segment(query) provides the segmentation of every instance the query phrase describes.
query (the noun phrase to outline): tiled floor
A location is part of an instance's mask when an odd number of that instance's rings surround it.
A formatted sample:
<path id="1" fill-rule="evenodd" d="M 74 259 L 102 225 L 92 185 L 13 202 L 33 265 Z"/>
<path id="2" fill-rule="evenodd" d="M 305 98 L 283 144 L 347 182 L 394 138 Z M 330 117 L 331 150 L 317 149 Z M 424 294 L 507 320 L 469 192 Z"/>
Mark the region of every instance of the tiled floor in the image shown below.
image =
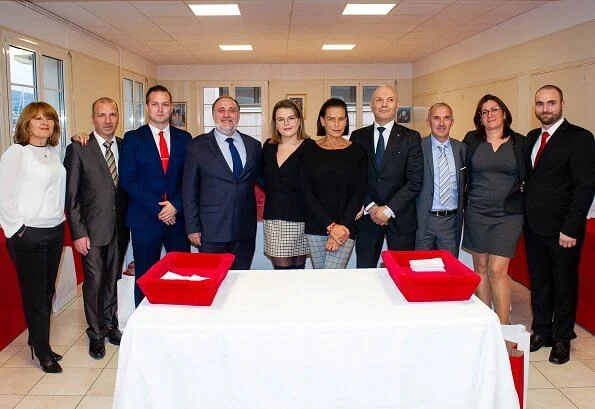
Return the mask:
<path id="1" fill-rule="evenodd" d="M 117 347 L 106 343 L 106 357 L 102 360 L 94 360 L 88 356 L 88 341 L 85 332 L 86 327 L 81 298 L 79 297 L 53 317 L 51 344 L 55 351 L 64 355 L 61 365 L 65 368 L 63 374 L 43 374 L 36 361 L 30 360 L 30 352 L 26 345 L 27 337 L 26 331 L 0 353 L 0 408 L 36 409 L 45 408 L 51 409 L 80 408 L 90 409 L 111 408 L 117 365 Z M 572 342 L 570 362 L 559 367 L 548 362 L 549 348 L 545 348 L 531 355 L 528 400 L 528 409 L 595 409 L 595 336 L 577 326 L 577 338 Z M 513 282 L 513 323 L 530 324 L 529 290 L 519 284 Z"/>

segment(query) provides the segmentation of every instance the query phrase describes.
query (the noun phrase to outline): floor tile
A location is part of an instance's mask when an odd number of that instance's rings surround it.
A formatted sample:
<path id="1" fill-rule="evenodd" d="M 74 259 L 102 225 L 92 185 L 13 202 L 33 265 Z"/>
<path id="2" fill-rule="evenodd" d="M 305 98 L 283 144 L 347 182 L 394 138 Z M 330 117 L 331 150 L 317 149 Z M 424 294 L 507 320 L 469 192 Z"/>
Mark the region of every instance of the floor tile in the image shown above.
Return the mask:
<path id="1" fill-rule="evenodd" d="M 548 362 L 533 362 L 533 365 L 552 383 L 558 388 L 565 387 L 574 387 L 595 386 L 595 372 L 592 370 L 579 360 L 570 358 L 572 359 L 568 363 L 561 365 L 555 365 Z"/>
<path id="2" fill-rule="evenodd" d="M 580 409 L 595 409 L 595 387 L 584 387 L 582 388 L 564 388 L 560 391 L 573 403 Z"/>
<path id="3" fill-rule="evenodd" d="M 69 368 L 58 374 L 48 374 L 31 390 L 30 395 L 84 395 L 90 388 L 101 372 L 101 369 L 89 368 Z"/>
<path id="4" fill-rule="evenodd" d="M 26 328 L 22 333 L 13 340 L 10 345 L 13 346 L 13 345 L 17 345 L 21 346 L 28 345 L 28 331 Z"/>
<path id="5" fill-rule="evenodd" d="M 0 366 L 1 366 L 6 362 L 15 354 L 21 349 L 24 347 L 20 345 L 9 345 L 0 351 Z"/>
<path id="6" fill-rule="evenodd" d="M 582 359 L 584 360 L 580 360 L 589 367 L 594 371 L 595 371 L 595 359 L 590 360 L 586 360 Z"/>
<path id="7" fill-rule="evenodd" d="M 3 366 L 7 368 L 10 367 L 33 368 L 40 368 L 39 361 L 37 357 L 31 358 L 31 349 L 27 346 L 23 346 L 20 350 L 9 359 Z M 57 345 L 52 347 L 53 351 L 59 354 L 64 355 L 69 347 Z"/>
<path id="8" fill-rule="evenodd" d="M 77 408 L 78 409 L 112 409 L 113 399 L 112 397 L 104 396 L 85 396 L 81 401 Z"/>
<path id="9" fill-rule="evenodd" d="M 119 352 L 116 352 L 106 367 L 106 369 L 117 369 L 118 363 Z"/>
<path id="10" fill-rule="evenodd" d="M 511 290 L 514 292 L 522 292 L 529 293 L 530 290 L 528 289 L 523 285 L 522 284 L 511 279 Z"/>
<path id="11" fill-rule="evenodd" d="M 87 395 L 92 396 L 113 396 L 115 388 L 116 376 L 117 369 L 105 369 L 103 371 L 87 393 Z"/>
<path id="12" fill-rule="evenodd" d="M 63 368 L 104 368 L 108 363 L 116 352 L 116 348 L 110 344 L 106 344 L 106 356 L 102 359 L 94 359 L 89 354 L 88 340 L 87 345 L 83 346 L 77 345 L 72 346 L 64 356 L 64 360 L 60 363 Z"/>
<path id="13" fill-rule="evenodd" d="M 61 313 L 56 317 L 52 320 L 52 324 L 62 325 L 69 326 L 87 326 L 86 318 L 85 317 L 84 310 L 78 309 L 71 309 L 65 311 Z"/>
<path id="14" fill-rule="evenodd" d="M 533 364 L 529 364 L 529 372 L 528 389 L 549 389 L 556 387 L 550 382 L 537 370 Z"/>
<path id="15" fill-rule="evenodd" d="M 571 353 L 575 356 L 580 359 L 595 359 L 595 337 L 581 337 L 574 339 L 571 343 Z"/>
<path id="16" fill-rule="evenodd" d="M 0 395 L 0 409 L 13 409 L 23 397 L 23 395 Z"/>
<path id="17" fill-rule="evenodd" d="M 44 372 L 37 368 L 4 368 L 0 368 L 0 394 L 11 394 L 26 395 L 44 376 Z"/>
<path id="18" fill-rule="evenodd" d="M 543 347 L 537 351 L 533 352 L 530 352 L 530 362 L 548 361 L 551 350 L 551 347 Z"/>
<path id="19" fill-rule="evenodd" d="M 558 389 L 532 389 L 528 391 L 527 398 L 527 409 L 576 409 L 576 406 L 569 401 Z"/>
<path id="20" fill-rule="evenodd" d="M 593 337 L 594 335 L 592 334 L 587 330 L 583 328 L 579 325 L 577 324 L 574 329 L 576 334 L 577 334 L 577 337 Z"/>
<path id="21" fill-rule="evenodd" d="M 77 340 L 85 331 L 87 327 L 79 326 L 75 326 L 53 325 L 51 328 L 50 339 L 50 343 L 52 346 L 57 345 L 65 345 L 70 346 L 74 344 Z"/>
<path id="22" fill-rule="evenodd" d="M 14 409 L 75 409 L 82 398 L 81 396 L 25 396 Z"/>

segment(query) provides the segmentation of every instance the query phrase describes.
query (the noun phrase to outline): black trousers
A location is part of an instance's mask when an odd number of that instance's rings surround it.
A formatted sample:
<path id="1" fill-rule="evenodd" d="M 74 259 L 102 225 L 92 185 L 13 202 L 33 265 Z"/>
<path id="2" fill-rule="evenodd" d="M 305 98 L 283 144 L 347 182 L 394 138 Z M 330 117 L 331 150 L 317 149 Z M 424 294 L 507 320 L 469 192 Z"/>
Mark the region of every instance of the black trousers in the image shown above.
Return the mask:
<path id="1" fill-rule="evenodd" d="M 234 261 L 230 269 L 235 270 L 250 270 L 255 250 L 255 239 L 251 239 L 249 240 L 241 240 L 229 242 L 209 242 L 203 241 L 199 252 L 210 253 L 232 253 L 235 257 Z"/>
<path id="2" fill-rule="evenodd" d="M 90 339 L 104 339 L 109 330 L 118 328 L 117 311 L 117 280 L 121 277 L 122 267 L 119 244 L 115 235 L 106 246 L 91 246 L 87 255 L 83 257 L 84 280 L 83 285 L 83 296 L 85 316 L 88 324 L 87 333 Z"/>
<path id="3" fill-rule="evenodd" d="M 26 322 L 29 330 L 29 339 L 38 357 L 45 357 L 50 356 L 51 350 L 49 342 L 50 334 L 50 318 L 53 298 L 55 293 L 55 283 L 62 253 L 64 236 L 64 223 L 55 227 L 49 228 L 39 228 L 27 227 L 22 237 L 14 235 L 6 241 L 6 245 L 17 272 Z"/>
<path id="4" fill-rule="evenodd" d="M 525 239 L 528 267 L 531 285 L 531 302 L 533 313 L 532 329 L 535 333 L 561 341 L 569 341 L 573 332 L 576 318 L 578 291 L 578 270 L 581 249 L 584 238 L 584 234 L 577 238 L 577 244 L 571 248 L 564 248 L 559 245 L 559 236 L 544 237 L 534 234 L 529 227 L 525 226 Z"/>
<path id="5" fill-rule="evenodd" d="M 356 261 L 357 268 L 375 268 L 377 267 L 385 236 L 387 240 L 388 249 L 393 250 L 414 250 L 415 246 L 415 232 L 402 234 L 393 232 L 388 226 L 380 226 L 373 222 L 369 215 L 364 215 L 358 222 L 355 247 L 357 260 Z"/>

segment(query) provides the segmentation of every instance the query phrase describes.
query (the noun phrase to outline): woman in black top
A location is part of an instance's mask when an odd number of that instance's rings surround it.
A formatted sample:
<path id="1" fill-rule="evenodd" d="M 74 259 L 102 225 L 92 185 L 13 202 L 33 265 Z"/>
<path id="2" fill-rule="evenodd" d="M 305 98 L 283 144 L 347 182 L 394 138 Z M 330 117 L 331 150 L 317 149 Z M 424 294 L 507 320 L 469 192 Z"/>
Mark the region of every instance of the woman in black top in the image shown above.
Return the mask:
<path id="1" fill-rule="evenodd" d="M 464 217 L 465 227 L 462 246 L 472 252 L 474 269 L 482 278 L 476 293 L 479 298 L 489 306 L 493 304 L 502 324 L 508 324 L 511 292 L 507 270 L 510 259 L 514 254 L 523 225 L 523 213 L 522 188 L 526 173 L 525 159 L 527 152 L 526 137 L 511 131 L 512 115 L 502 100 L 492 95 L 486 95 L 478 102 L 474 118 L 476 130 L 468 133 L 463 141 L 468 145 L 467 156 L 468 182 L 467 203 Z"/>
<path id="2" fill-rule="evenodd" d="M 355 228 L 355 217 L 362 205 L 367 182 L 366 154 L 364 148 L 343 138 L 348 128 L 347 106 L 341 99 L 331 98 L 322 105 L 319 115 L 318 136 L 325 136 L 314 144 L 305 147 L 303 151 L 302 184 L 306 206 L 305 231 L 314 268 L 345 268 L 354 246 Z"/>
<path id="3" fill-rule="evenodd" d="M 290 100 L 281 100 L 273 107 L 271 127 L 274 131 L 272 137 L 264 143 L 262 153 L 263 177 L 266 194 L 264 213 L 264 253 L 270 258 L 275 269 L 303 269 L 309 252 L 304 232 L 305 206 L 300 180 L 301 164 L 300 154 L 304 147 L 314 143 L 306 134 L 303 128 L 303 120 L 302 113 L 298 106 Z"/>

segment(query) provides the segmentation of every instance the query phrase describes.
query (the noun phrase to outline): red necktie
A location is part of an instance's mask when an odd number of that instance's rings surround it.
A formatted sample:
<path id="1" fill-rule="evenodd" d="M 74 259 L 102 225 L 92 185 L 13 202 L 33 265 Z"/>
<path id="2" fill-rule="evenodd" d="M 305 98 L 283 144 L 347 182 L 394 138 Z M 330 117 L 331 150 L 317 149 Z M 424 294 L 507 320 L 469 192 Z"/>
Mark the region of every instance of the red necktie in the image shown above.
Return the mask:
<path id="1" fill-rule="evenodd" d="M 546 145 L 547 139 L 548 139 L 550 135 L 546 130 L 542 133 L 540 145 L 536 154 L 533 167 L 535 167 L 540 156 Z"/>
<path id="2" fill-rule="evenodd" d="M 168 172 L 167 171 L 169 160 L 169 154 L 166 141 L 165 140 L 163 131 L 159 131 L 159 138 L 160 136 L 159 145 L 161 162 L 164 173 Z"/>

